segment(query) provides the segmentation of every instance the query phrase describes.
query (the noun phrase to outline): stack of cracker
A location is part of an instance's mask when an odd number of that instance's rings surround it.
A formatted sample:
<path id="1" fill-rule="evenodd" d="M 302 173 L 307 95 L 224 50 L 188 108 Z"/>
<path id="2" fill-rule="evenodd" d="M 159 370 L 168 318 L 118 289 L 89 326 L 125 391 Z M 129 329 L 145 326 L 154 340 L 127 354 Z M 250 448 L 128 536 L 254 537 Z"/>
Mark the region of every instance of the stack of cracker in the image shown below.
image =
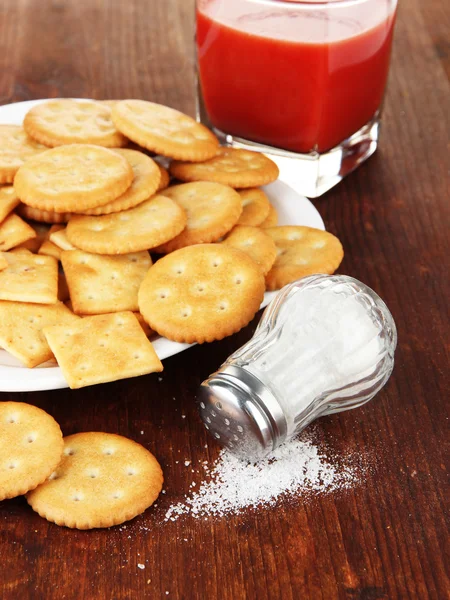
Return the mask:
<path id="1" fill-rule="evenodd" d="M 0 125 L 0 182 L 8 184 L 0 188 L 0 345 L 32 368 L 54 356 L 72 388 L 158 371 L 163 368 L 147 336 L 158 334 L 178 342 L 201 343 L 221 339 L 243 328 L 256 314 L 266 290 L 276 290 L 296 279 L 315 273 L 334 273 L 343 258 L 341 242 L 330 233 L 299 226 L 277 227 L 277 213 L 260 187 L 278 179 L 278 167 L 263 154 L 221 147 L 213 133 L 191 118 L 171 108 L 139 100 L 107 102 L 54 100 L 34 106 L 26 116 L 22 127 Z M 169 171 L 160 165 L 162 156 Z"/>

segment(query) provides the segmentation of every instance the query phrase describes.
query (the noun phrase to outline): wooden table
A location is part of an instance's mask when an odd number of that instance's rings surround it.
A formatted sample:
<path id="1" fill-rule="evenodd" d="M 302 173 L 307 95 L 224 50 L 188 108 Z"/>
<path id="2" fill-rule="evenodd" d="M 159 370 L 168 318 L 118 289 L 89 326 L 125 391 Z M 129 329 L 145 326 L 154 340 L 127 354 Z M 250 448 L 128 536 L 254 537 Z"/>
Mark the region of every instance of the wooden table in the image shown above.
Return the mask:
<path id="1" fill-rule="evenodd" d="M 396 319 L 399 335 L 396 369 L 387 387 L 367 407 L 320 420 L 319 427 L 333 453 L 369 451 L 377 460 L 363 481 L 344 494 L 325 495 L 225 519 L 181 519 L 173 523 L 162 519 L 168 507 L 187 492 L 192 479 L 182 460 L 214 460 L 219 451 L 199 421 L 194 403 L 199 383 L 239 346 L 250 338 L 259 318 L 234 337 L 205 347 L 197 347 L 165 361 L 162 381 L 152 376 L 79 390 L 0 395 L 0 399 L 34 403 L 51 413 L 60 423 L 65 434 L 91 430 L 115 432 L 136 439 L 154 451 L 164 468 L 166 493 L 156 507 L 121 529 L 76 532 L 48 523 L 35 514 L 21 498 L 0 503 L 0 596 L 3 600 L 32 598 L 107 599 L 173 598 L 182 599 L 359 599 L 364 600 L 420 598 L 444 599 L 450 590 L 445 570 L 447 543 L 445 506 L 447 409 L 448 393 L 443 379 L 448 365 L 448 242 L 449 220 L 448 156 L 450 55 L 448 41 L 450 14 L 444 1 L 409 0 L 400 8 L 381 145 L 375 157 L 316 203 L 329 230 L 339 234 L 347 254 L 340 270 L 364 281 L 384 298 Z M 0 7 L 0 102 L 6 103 L 42 97 L 145 98 L 193 113 L 193 40 L 192 1 L 180 0 L 3 0 Z"/>

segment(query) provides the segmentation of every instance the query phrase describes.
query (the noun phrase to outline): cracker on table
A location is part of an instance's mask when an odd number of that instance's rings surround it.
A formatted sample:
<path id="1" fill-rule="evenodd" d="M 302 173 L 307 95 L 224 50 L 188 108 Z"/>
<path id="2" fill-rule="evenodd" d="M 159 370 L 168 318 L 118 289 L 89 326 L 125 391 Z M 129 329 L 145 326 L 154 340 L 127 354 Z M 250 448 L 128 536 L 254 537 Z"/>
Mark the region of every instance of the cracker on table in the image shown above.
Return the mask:
<path id="1" fill-rule="evenodd" d="M 124 311 L 138 311 L 138 290 L 146 274 L 152 263 L 149 253 L 145 251 L 137 253 L 114 256 L 92 254 L 79 250 L 62 252 L 62 263 L 70 293 L 71 302 L 75 313 L 83 315 L 92 315 Z"/>
<path id="2" fill-rule="evenodd" d="M 116 128 L 112 122 L 110 108 L 99 102 L 91 101 L 82 101 L 71 99 L 55 99 L 33 106 L 25 116 L 23 126 L 28 135 L 35 140 L 50 147 L 79 143 L 96 145 L 108 147 L 118 147 L 125 146 L 128 141 Z"/>
<path id="3" fill-rule="evenodd" d="M 62 456 L 63 448 L 62 434 L 59 426 L 54 419 L 40 408 L 20 402 L 9 402 L 0 402 L 0 500 L 16 497 L 34 489 L 46 479 L 58 465 Z"/>
<path id="4" fill-rule="evenodd" d="M 36 238 L 36 233 L 32 227 L 30 226 L 17 215 L 13 213 L 6 217 L 0 224 L 0 251 L 6 251 L 19 245 L 31 239 Z"/>
<path id="5" fill-rule="evenodd" d="M 237 190 L 242 200 L 243 211 L 237 225 L 260 226 L 268 216 L 270 211 L 270 203 L 266 194 L 260 188 L 248 188 L 250 189 Z"/>
<path id="6" fill-rule="evenodd" d="M 71 218 L 72 214 L 67 212 L 62 213 L 58 213 L 53 211 L 48 211 L 35 208 L 26 205 L 26 204 L 20 203 L 17 209 L 18 214 L 27 219 L 43 223 L 52 224 L 60 224 L 67 223 L 70 218 Z"/>
<path id="7" fill-rule="evenodd" d="M 118 130 L 139 145 L 158 154 L 181 160 L 200 161 L 213 157 L 216 153 L 219 146 L 216 136 L 208 129 L 190 117 L 172 108 L 158 104 L 141 100 L 124 100 L 112 106 L 112 119 Z"/>
<path id="8" fill-rule="evenodd" d="M 75 216 L 69 221 L 66 232 L 69 240 L 74 246 L 87 252 L 102 254 L 126 254 L 154 248 L 178 235 L 185 227 L 187 219 L 186 214 L 179 204 L 167 197 L 160 195 L 156 195 L 135 207 L 123 212 L 100 216 Z"/>
<path id="9" fill-rule="evenodd" d="M 14 180 L 14 189 L 23 203 L 35 208 L 63 213 L 78 210 L 84 210 L 105 204 L 117 198 L 126 191 L 133 181 L 133 171 L 127 160 L 111 149 L 87 144 L 72 144 L 47 150 L 31 158 L 19 168 Z"/>
<path id="10" fill-rule="evenodd" d="M 46 147 L 29 138 L 21 126 L 4 124 L 0 124 L 0 183 L 12 183 L 15 175 L 20 166 L 31 157 L 46 150 Z"/>
<path id="11" fill-rule="evenodd" d="M 139 308 L 146 321 L 158 334 L 178 342 L 201 343 L 221 339 L 238 331 L 252 319 L 261 304 L 265 289 L 264 278 L 258 265 L 244 252 L 223 244 L 201 244 L 183 248 L 175 251 L 159 259 L 149 270 L 139 291 Z"/>
<path id="12" fill-rule="evenodd" d="M 264 229 L 269 227 L 273 227 L 277 225 L 278 221 L 278 214 L 275 208 L 272 204 L 270 204 L 268 216 L 265 219 L 259 226 Z"/>
<path id="13" fill-rule="evenodd" d="M 161 468 L 155 457 L 143 446 L 129 439 L 115 434 L 95 432 L 84 432 L 65 437 L 63 459 L 46 482 L 27 495 L 27 501 L 36 512 L 51 522 L 72 528 L 85 529 L 111 527 L 132 519 L 143 512 L 153 504 L 161 491 L 163 483 L 163 476 Z"/>
<path id="14" fill-rule="evenodd" d="M 272 268 L 266 276 L 266 285 L 269 290 L 279 289 L 291 282 L 306 276 L 318 273 L 330 274 L 334 273 L 342 261 L 344 253 L 341 243 L 338 238 L 328 232 L 304 226 L 279 226 L 263 230 L 273 239 L 277 248 L 277 258 Z"/>
<path id="15" fill-rule="evenodd" d="M 115 151 L 125 158 L 130 164 L 133 170 L 134 178 L 131 185 L 120 197 L 105 205 L 84 211 L 83 214 L 94 215 L 101 215 L 124 211 L 137 205 L 149 198 L 157 191 L 161 176 L 158 166 L 149 156 L 135 150 L 127 149 L 116 149 Z"/>
<path id="16" fill-rule="evenodd" d="M 60 324 L 69 326 L 79 318 L 75 315 L 61 302 L 49 305 L 18 302 L 0 301 L 0 346 L 17 358 L 27 367 L 32 368 L 45 362 L 53 356 L 42 331 L 45 326 Z"/>
<path id="17" fill-rule="evenodd" d="M 6 185 L 4 186 L 0 186 L 0 225 L 8 215 L 19 205 L 20 201 L 12 185 Z"/>
<path id="18" fill-rule="evenodd" d="M 162 371 L 163 367 L 152 346 L 132 312 L 117 312 L 117 313 L 85 317 L 70 326 L 53 326 L 44 328 L 44 335 L 71 389 Z"/>
<path id="19" fill-rule="evenodd" d="M 177 236 L 154 250 L 160 253 L 168 253 L 180 248 L 191 245 L 216 241 L 232 228 L 238 220 L 242 211 L 242 204 L 239 194 L 230 187 L 215 183 L 207 182 L 196 182 L 173 186 L 164 190 L 164 196 L 170 198 L 178 203 L 187 214 L 187 223 L 185 229 Z"/>
<path id="20" fill-rule="evenodd" d="M 271 237 L 258 227 L 240 225 L 236 225 L 232 230 L 225 238 L 222 243 L 226 244 L 243 251 L 251 257 L 258 265 L 265 276 L 268 273 L 275 261 L 277 254 L 277 250 L 274 242 Z"/>
<path id="21" fill-rule="evenodd" d="M 0 300 L 5 300 L 43 304 L 53 304 L 57 302 L 58 279 L 58 263 L 54 257 L 36 255 L 29 253 L 15 253 L 11 252 L 5 253 L 0 252 L 1 256 L 8 262 L 8 266 L 0 272 Z"/>
<path id="22" fill-rule="evenodd" d="M 205 161 L 197 163 L 174 161 L 170 164 L 170 173 L 176 178 L 184 182 L 201 181 L 210 181 L 224 184 L 236 188 L 253 188 L 268 184 L 276 180 L 279 175 L 279 170 L 276 164 L 264 154 L 245 150 L 225 147 L 219 150 L 216 156 Z"/>

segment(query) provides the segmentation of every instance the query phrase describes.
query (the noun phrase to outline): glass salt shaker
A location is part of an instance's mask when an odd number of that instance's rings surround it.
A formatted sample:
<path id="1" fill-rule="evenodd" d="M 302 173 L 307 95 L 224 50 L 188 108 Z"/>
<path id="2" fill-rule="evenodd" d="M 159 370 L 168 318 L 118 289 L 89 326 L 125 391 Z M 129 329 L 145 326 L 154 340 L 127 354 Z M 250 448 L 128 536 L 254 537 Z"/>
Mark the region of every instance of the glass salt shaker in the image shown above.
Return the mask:
<path id="1" fill-rule="evenodd" d="M 299 433 L 318 417 L 358 407 L 369 401 L 386 383 L 393 369 L 397 337 L 395 323 L 387 307 L 374 291 L 354 278 L 341 275 L 312 275 L 284 287 L 266 309 L 252 339 L 227 359 L 225 363 L 201 385 L 199 396 L 199 411 L 205 426 L 218 442 L 243 458 L 255 459 L 265 456 L 285 441 Z"/>

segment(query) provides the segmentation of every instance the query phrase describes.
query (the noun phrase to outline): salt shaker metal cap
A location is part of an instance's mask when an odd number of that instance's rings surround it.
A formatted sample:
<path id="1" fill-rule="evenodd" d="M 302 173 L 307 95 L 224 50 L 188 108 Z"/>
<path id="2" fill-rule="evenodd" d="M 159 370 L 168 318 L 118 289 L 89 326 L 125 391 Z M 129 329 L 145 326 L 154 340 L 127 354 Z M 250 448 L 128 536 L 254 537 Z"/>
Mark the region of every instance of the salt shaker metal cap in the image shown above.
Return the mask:
<path id="1" fill-rule="evenodd" d="M 279 292 L 266 309 L 252 339 L 227 359 L 225 363 L 201 385 L 198 400 L 200 414 L 205 426 L 218 442 L 242 458 L 257 459 L 267 455 L 284 441 L 294 436 L 320 416 L 358 407 L 367 402 L 383 387 L 392 372 L 397 338 L 395 323 L 386 305 L 375 292 L 354 278 L 341 275 L 313 275 L 287 285 Z"/>

